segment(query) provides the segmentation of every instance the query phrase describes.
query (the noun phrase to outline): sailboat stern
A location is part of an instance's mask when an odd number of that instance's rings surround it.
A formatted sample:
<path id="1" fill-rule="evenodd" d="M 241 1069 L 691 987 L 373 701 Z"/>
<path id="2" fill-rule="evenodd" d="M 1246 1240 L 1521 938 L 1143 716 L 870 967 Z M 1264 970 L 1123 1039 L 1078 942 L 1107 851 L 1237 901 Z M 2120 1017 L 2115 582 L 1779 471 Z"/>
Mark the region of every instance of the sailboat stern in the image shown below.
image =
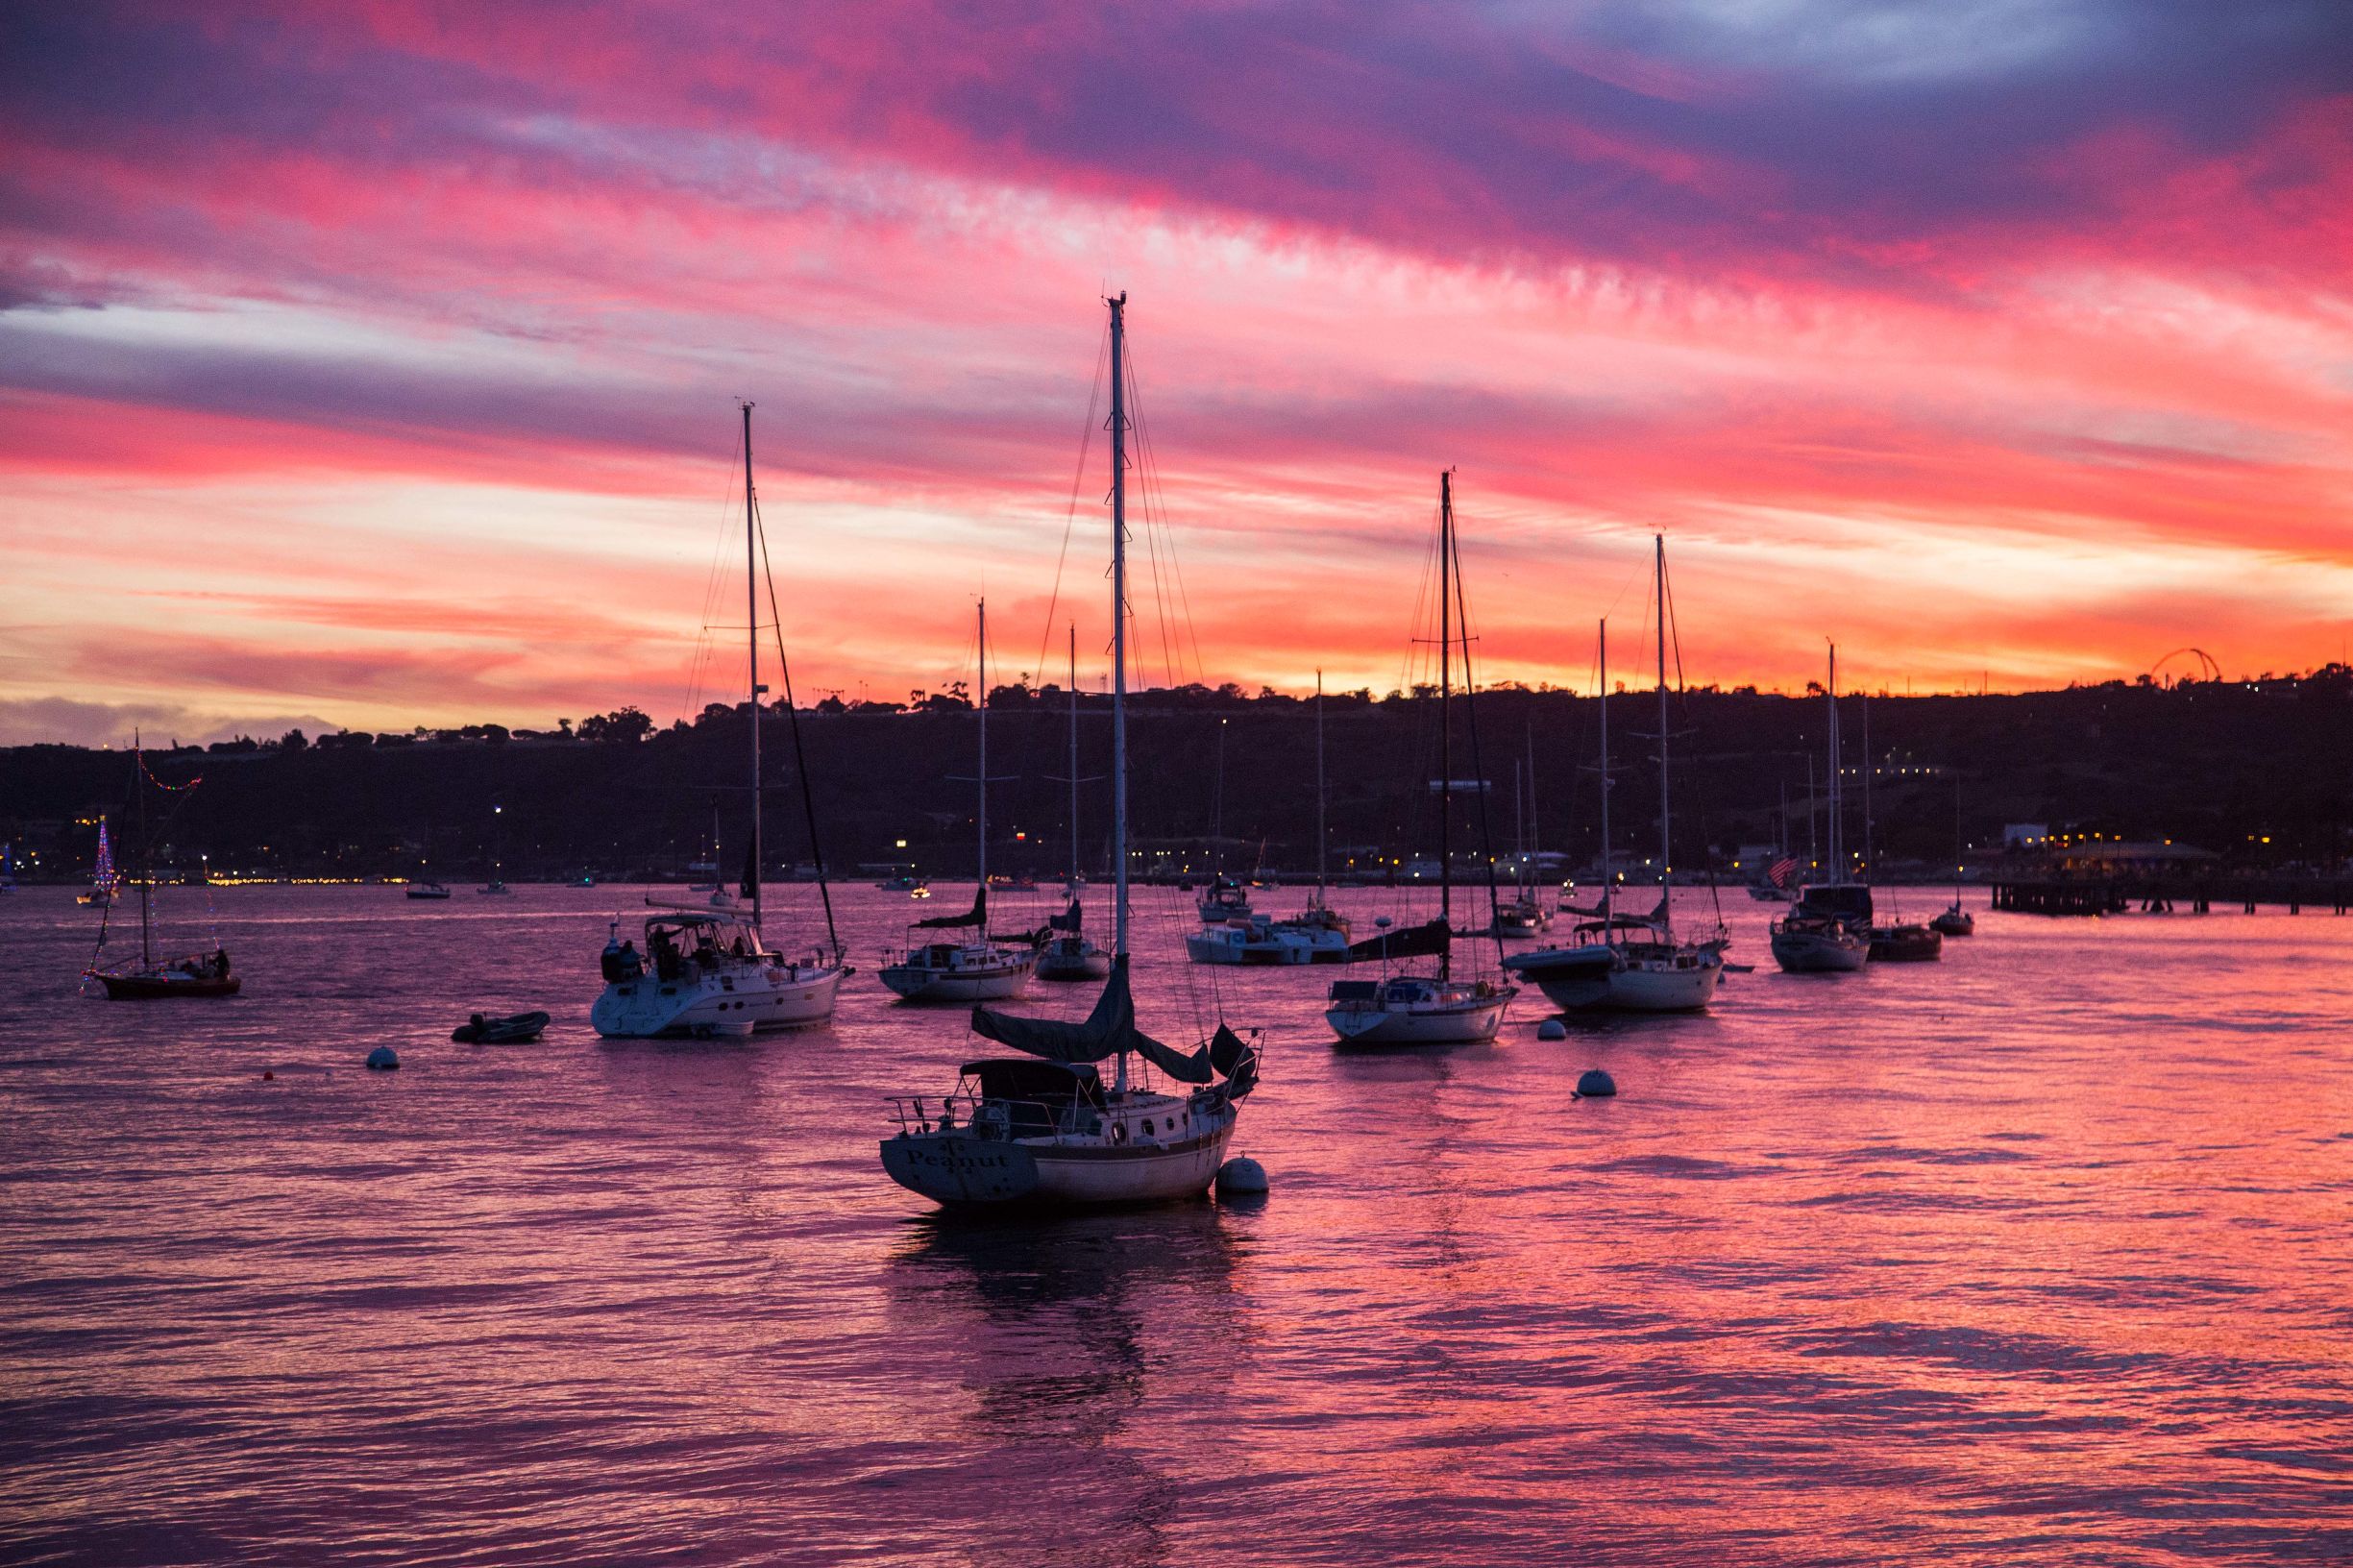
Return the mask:
<path id="1" fill-rule="evenodd" d="M 903 1132 L 880 1141 L 881 1160 L 887 1174 L 899 1185 L 941 1203 L 950 1205 L 990 1205 L 1020 1202 L 1038 1195 L 1040 1169 L 1031 1150 L 1022 1143 L 997 1139 L 984 1139 L 955 1132 Z"/>

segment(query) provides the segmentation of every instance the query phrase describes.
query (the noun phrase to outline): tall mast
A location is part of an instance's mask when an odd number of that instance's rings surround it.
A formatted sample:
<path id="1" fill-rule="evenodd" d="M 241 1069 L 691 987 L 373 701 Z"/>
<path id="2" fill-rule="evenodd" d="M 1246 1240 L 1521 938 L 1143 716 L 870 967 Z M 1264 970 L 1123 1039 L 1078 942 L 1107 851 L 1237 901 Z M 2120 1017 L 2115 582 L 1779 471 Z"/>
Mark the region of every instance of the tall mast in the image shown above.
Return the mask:
<path id="1" fill-rule="evenodd" d="M 1450 578 L 1452 549 L 1451 470 L 1441 472 L 1441 522 L 1439 600 L 1441 612 L 1440 753 L 1441 774 L 1440 859 L 1441 919 L 1451 938 L 1451 670 L 1450 654 L 1452 638 Z M 1439 955 L 1439 978 L 1446 981 L 1451 975 L 1451 939 Z"/>
<path id="2" fill-rule="evenodd" d="M 1126 691 L 1125 646 L 1127 620 L 1126 598 L 1124 334 L 1123 309 L 1127 299 L 1124 292 L 1110 301 L 1111 443 L 1113 532 L 1113 844 L 1115 862 L 1114 966 L 1123 965 L 1128 951 L 1128 883 L 1126 736 L 1124 703 Z M 1127 1086 L 1127 1052 L 1122 1048 L 1116 1059 L 1115 1089 L 1123 1093 Z"/>
<path id="3" fill-rule="evenodd" d="M 1069 816 L 1071 854 L 1066 880 L 1069 889 L 1075 890 L 1080 874 L 1081 846 L 1079 818 L 1079 774 L 1078 720 L 1079 712 L 1075 667 L 1075 622 L 1069 625 Z"/>
<path id="4" fill-rule="evenodd" d="M 1535 756 L 1533 748 L 1532 719 L 1526 729 L 1526 775 L 1528 797 L 1527 827 L 1528 837 L 1523 868 L 1528 892 L 1532 896 L 1536 892 L 1536 860 L 1540 853 L 1540 831 L 1538 798 L 1535 783 Z"/>
<path id="5" fill-rule="evenodd" d="M 1820 848 L 1818 835 L 1818 812 L 1813 756 L 1809 753 L 1806 757 L 1807 780 L 1806 799 L 1808 810 L 1808 858 L 1809 870 L 1818 870 L 1820 866 Z"/>
<path id="6" fill-rule="evenodd" d="M 134 792 L 137 809 L 141 865 L 139 888 L 141 926 L 142 968 L 153 968 L 151 934 L 151 895 L 153 881 L 153 852 L 146 800 L 143 747 L 138 730 L 135 727 L 135 764 Z"/>
<path id="7" fill-rule="evenodd" d="M 1860 696 L 1861 737 L 1865 751 L 1865 766 L 1863 773 L 1864 842 L 1863 860 L 1863 880 L 1868 883 L 1875 865 L 1875 825 L 1873 814 L 1873 775 L 1876 769 L 1869 739 L 1869 698 L 1867 690 Z"/>
<path id="8" fill-rule="evenodd" d="M 1614 936 L 1612 880 L 1610 865 L 1610 829 L 1609 803 L 1610 788 L 1607 713 L 1608 685 L 1606 652 L 1606 618 L 1598 623 L 1598 666 L 1600 734 L 1600 858 L 1603 886 L 1602 907 L 1604 941 L 1608 943 Z"/>
<path id="9" fill-rule="evenodd" d="M 1671 892 L 1671 842 L 1669 771 L 1669 708 L 1666 676 L 1666 619 L 1668 613 L 1664 569 L 1663 535 L 1654 535 L 1655 563 L 1657 693 L 1660 728 L 1659 737 L 1660 846 L 1661 933 L 1672 941 Z"/>
<path id="10" fill-rule="evenodd" d="M 1328 861 L 1324 709 L 1321 669 L 1316 672 L 1316 825 L 1317 858 L 1316 904 L 1319 909 L 1325 905 Z"/>
<path id="11" fill-rule="evenodd" d="M 1827 841 L 1833 882 L 1845 882 L 1849 870 L 1843 856 L 1843 787 L 1841 775 L 1839 719 L 1836 697 L 1835 644 L 1830 643 L 1828 656 L 1828 686 L 1826 696 L 1828 718 L 1828 752 L 1829 773 L 1827 807 Z"/>
<path id="12" fill-rule="evenodd" d="M 987 801 L 988 768 L 986 717 L 989 692 L 986 674 L 986 617 L 984 597 L 978 604 L 978 649 L 977 671 L 978 754 L 977 811 L 978 842 L 978 888 L 984 896 L 988 882 L 987 858 L 988 829 Z"/>
<path id="13" fill-rule="evenodd" d="M 751 920 L 755 935 L 762 924 L 764 870 L 762 823 L 761 698 L 766 689 L 759 680 L 756 532 L 752 461 L 751 426 L 752 403 L 742 402 L 746 519 L 748 631 L 749 704 L 751 812 L 749 845 Z M 715 878 L 723 888 L 723 874 L 715 872 Z"/>

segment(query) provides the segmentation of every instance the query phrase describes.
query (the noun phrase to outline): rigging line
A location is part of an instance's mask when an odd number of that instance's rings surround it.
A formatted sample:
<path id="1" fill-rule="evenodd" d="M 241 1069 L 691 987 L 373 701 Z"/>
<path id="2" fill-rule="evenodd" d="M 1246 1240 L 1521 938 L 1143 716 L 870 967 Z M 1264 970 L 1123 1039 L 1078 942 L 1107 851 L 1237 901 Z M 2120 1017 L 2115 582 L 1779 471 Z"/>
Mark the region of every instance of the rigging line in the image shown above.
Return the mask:
<path id="1" fill-rule="evenodd" d="M 1458 512 L 1452 546 L 1458 619 L 1463 627 L 1462 661 L 1466 722 L 1470 735 L 1474 777 L 1479 780 L 1481 838 L 1486 865 L 1486 880 L 1490 908 L 1490 934 L 1494 940 L 1499 966 L 1504 954 L 1487 784 L 1481 757 L 1475 701 L 1476 686 L 1473 672 L 1467 605 L 1463 590 L 1459 554 L 1459 517 Z"/>
<path id="2" fill-rule="evenodd" d="M 699 620 L 699 631 L 689 656 L 686 676 L 686 711 L 691 716 L 699 716 L 702 706 L 705 672 L 709 669 L 722 586 L 729 558 L 737 498 L 735 478 L 741 471 L 743 432 L 730 422 L 734 431 L 724 483 L 720 501 L 710 566 L 706 577 L 705 595 Z"/>
<path id="3" fill-rule="evenodd" d="M 843 962 L 844 952 L 833 909 L 815 807 L 814 796 L 781 627 L 781 613 L 776 597 L 764 518 L 755 491 L 752 509 L 754 527 L 768 597 L 779 673 L 804 809 L 804 821 L 831 945 L 837 966 Z M 756 727 L 761 722 L 755 696 L 751 722 Z M 714 852 L 715 877 L 724 877 Z M 757 814 L 763 803 L 755 796 L 751 808 Z"/>
<path id="4" fill-rule="evenodd" d="M 1144 490 L 1147 505 L 1157 513 L 1159 526 L 1166 539 L 1169 568 L 1178 608 L 1182 615 L 1182 634 L 1177 641 L 1180 662 L 1185 642 L 1191 641 L 1194 677 L 1206 684 L 1206 666 L 1199 649 L 1197 632 L 1183 577 L 1181 558 L 1176 550 L 1172 524 L 1169 518 L 1157 450 L 1142 408 L 1138 367 L 1131 341 L 1127 366 L 1132 422 L 1137 431 L 1140 456 L 1150 467 L 1149 483 Z"/>
<path id="5" fill-rule="evenodd" d="M 1036 668 L 1042 672 L 1070 544 L 1074 533 L 1076 506 L 1084 480 L 1084 472 L 1096 424 L 1095 415 L 1099 404 L 1109 350 L 1108 327 L 1098 345 L 1098 351 L 1086 419 L 1074 469 L 1065 530 L 1060 551 Z"/>

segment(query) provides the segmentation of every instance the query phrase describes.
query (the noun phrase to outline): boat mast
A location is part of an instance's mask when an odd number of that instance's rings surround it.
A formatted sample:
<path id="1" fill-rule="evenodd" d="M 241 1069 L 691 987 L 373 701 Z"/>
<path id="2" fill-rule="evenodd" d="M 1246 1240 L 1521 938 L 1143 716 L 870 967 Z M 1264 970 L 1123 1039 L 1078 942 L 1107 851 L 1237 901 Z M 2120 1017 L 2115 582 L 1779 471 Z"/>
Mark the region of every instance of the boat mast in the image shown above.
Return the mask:
<path id="1" fill-rule="evenodd" d="M 1875 867 L 1875 825 L 1873 814 L 1873 773 L 1876 771 L 1869 737 L 1869 698 L 1866 690 L 1860 697 L 1861 737 L 1865 751 L 1865 767 L 1863 774 L 1864 841 L 1863 861 L 1863 879 L 1867 885 Z"/>
<path id="2" fill-rule="evenodd" d="M 1835 644 L 1830 643 L 1828 657 L 1828 685 L 1826 695 L 1828 718 L 1828 759 L 1830 772 L 1827 805 L 1827 837 L 1833 882 L 1844 882 L 1850 872 L 1843 856 L 1843 790 L 1841 774 L 1839 718 L 1836 697 Z"/>
<path id="3" fill-rule="evenodd" d="M 1127 621 L 1125 530 L 1125 498 L 1124 308 L 1126 293 L 1110 300 L 1111 444 L 1113 532 L 1113 845 L 1115 857 L 1114 974 L 1128 957 L 1128 886 L 1126 735 L 1124 702 L 1126 693 L 1125 644 Z M 1126 1091 L 1129 1061 L 1124 1047 L 1117 1055 L 1115 1089 Z"/>
<path id="4" fill-rule="evenodd" d="M 1605 617 L 1598 625 L 1598 668 L 1600 736 L 1600 862 L 1603 886 L 1602 900 L 1603 933 L 1605 943 L 1614 937 L 1614 906 L 1610 862 L 1609 795 L 1611 786 L 1607 734 L 1607 704 L 1606 621 Z"/>
<path id="5" fill-rule="evenodd" d="M 1321 672 L 1316 671 L 1316 826 L 1317 855 L 1316 908 L 1325 908 L 1327 898 L 1328 849 L 1324 710 Z"/>
<path id="6" fill-rule="evenodd" d="M 988 704 L 988 685 L 986 675 L 986 617 L 984 597 L 978 604 L 978 639 L 976 705 L 978 717 L 978 778 L 977 782 L 978 870 L 978 889 L 983 898 L 988 885 L 987 855 L 988 831 L 987 801 L 988 768 L 986 717 Z"/>
<path id="7" fill-rule="evenodd" d="M 761 724 L 761 697 L 766 689 L 759 680 L 756 526 L 752 467 L 751 422 L 752 403 L 745 400 L 741 404 L 743 420 L 747 556 L 747 581 L 751 804 L 749 850 L 751 922 L 755 936 L 760 932 L 763 913 L 763 874 Z M 723 888 L 723 875 L 715 871 L 715 880 Z"/>
<path id="8" fill-rule="evenodd" d="M 1809 870 L 1818 870 L 1821 863 L 1818 831 L 1819 810 L 1816 796 L 1816 785 L 1813 757 L 1809 752 L 1806 757 L 1807 780 L 1806 799 L 1808 810 L 1808 853 Z"/>
<path id="9" fill-rule="evenodd" d="M 1671 942 L 1673 938 L 1671 909 L 1671 839 L 1669 772 L 1669 708 L 1666 679 L 1666 620 L 1668 614 L 1662 534 L 1654 536 L 1655 564 L 1657 691 L 1660 728 L 1658 752 L 1660 796 L 1660 932 Z"/>
<path id="10" fill-rule="evenodd" d="M 1451 645 L 1452 635 L 1450 583 L 1452 549 L 1451 470 L 1441 472 L 1441 518 L 1439 600 L 1441 612 L 1440 751 L 1441 776 L 1440 854 L 1441 919 L 1449 939 L 1439 953 L 1439 977 L 1442 982 L 1451 977 L 1451 793 L 1452 789 L 1450 712 L 1451 697 Z"/>
<path id="11" fill-rule="evenodd" d="M 144 783 L 143 748 L 138 730 L 135 727 L 135 764 L 134 792 L 137 812 L 141 860 L 141 873 L 139 887 L 141 928 L 141 968 L 153 968 L 151 931 L 151 894 L 153 883 L 153 854 Z"/>
<path id="12" fill-rule="evenodd" d="M 1539 801 L 1535 782 L 1535 754 L 1533 748 L 1532 719 L 1526 728 L 1526 783 L 1528 797 L 1527 823 L 1527 845 L 1523 859 L 1523 870 L 1527 894 L 1532 899 L 1537 896 L 1536 860 L 1540 853 Z"/>
<path id="13" fill-rule="evenodd" d="M 1075 892 L 1080 876 L 1081 844 L 1079 819 L 1079 793 L 1078 698 L 1075 669 L 1075 622 L 1068 627 L 1069 645 L 1069 811 L 1071 856 L 1066 880 L 1068 890 Z"/>

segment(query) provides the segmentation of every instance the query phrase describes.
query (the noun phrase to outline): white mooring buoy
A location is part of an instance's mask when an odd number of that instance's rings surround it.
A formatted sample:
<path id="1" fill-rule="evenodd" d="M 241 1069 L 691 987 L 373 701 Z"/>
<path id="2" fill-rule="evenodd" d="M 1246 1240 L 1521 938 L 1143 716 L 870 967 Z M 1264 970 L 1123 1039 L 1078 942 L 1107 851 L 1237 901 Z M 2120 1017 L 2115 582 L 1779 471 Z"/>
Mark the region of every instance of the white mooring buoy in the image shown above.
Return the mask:
<path id="1" fill-rule="evenodd" d="M 1216 1190 L 1222 1196 L 1259 1195 L 1268 1192 L 1269 1183 L 1265 1169 L 1255 1160 L 1241 1157 L 1227 1160 L 1218 1169 L 1215 1178 Z"/>
<path id="2" fill-rule="evenodd" d="M 1564 1024 L 1559 1018 L 1548 1018 L 1539 1024 L 1536 1031 L 1536 1039 L 1543 1041 L 1557 1041 L 1565 1040 L 1568 1033 Z"/>
<path id="3" fill-rule="evenodd" d="M 389 1045 L 380 1045 L 371 1051 L 365 1061 L 365 1067 L 375 1070 L 397 1070 L 401 1065 L 396 1052 Z"/>
<path id="4" fill-rule="evenodd" d="M 1613 1078 L 1605 1071 L 1599 1068 L 1589 1069 L 1581 1076 L 1577 1088 L 1579 1097 L 1613 1097 L 1617 1091 Z"/>

